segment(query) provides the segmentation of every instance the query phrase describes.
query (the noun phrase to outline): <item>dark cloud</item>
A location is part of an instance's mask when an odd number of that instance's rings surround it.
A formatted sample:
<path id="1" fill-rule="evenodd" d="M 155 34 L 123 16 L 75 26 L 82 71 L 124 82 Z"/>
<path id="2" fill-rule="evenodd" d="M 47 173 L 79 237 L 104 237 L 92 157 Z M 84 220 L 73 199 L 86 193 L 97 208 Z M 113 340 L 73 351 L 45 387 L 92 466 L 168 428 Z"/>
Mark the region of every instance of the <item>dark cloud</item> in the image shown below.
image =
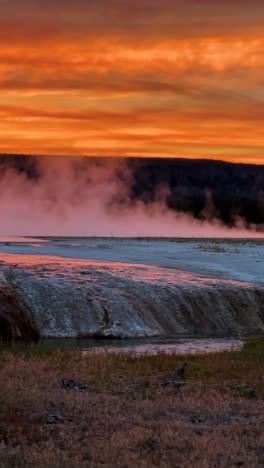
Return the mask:
<path id="1" fill-rule="evenodd" d="M 7 2 L 1 2 L 0 11 L 4 25 L 9 20 L 9 31 L 13 21 L 14 28 L 19 28 L 17 32 L 26 35 L 40 36 L 44 34 L 61 33 L 65 30 L 69 33 L 84 33 L 88 36 L 95 34 L 131 35 L 156 36 L 191 37 L 198 36 L 234 34 L 240 33 L 247 34 L 263 33 L 264 4 L 262 0 L 239 0 L 232 0 L 221 2 L 217 0 L 162 0 L 102 0 L 90 1 L 82 0 L 59 0 L 55 2 L 50 0 L 37 1 L 31 0 L 11 0 Z M 23 30 L 23 25 L 33 26 Z"/>

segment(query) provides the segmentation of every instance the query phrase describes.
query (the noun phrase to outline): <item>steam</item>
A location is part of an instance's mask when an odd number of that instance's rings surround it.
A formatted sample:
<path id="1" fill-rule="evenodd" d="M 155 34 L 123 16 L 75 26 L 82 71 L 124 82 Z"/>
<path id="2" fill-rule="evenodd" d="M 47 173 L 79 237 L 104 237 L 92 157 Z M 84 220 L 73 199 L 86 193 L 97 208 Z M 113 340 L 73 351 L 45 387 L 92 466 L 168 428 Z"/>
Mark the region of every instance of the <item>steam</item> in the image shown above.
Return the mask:
<path id="1" fill-rule="evenodd" d="M 167 191 L 166 187 L 156 193 L 155 201 L 146 204 L 142 201 L 131 199 L 130 190 L 133 179 L 132 172 L 125 161 L 106 159 L 99 161 L 88 160 L 69 158 L 50 158 L 42 157 L 37 160 L 36 173 L 30 167 L 28 172 L 18 172 L 16 168 L 5 167 L 0 173 L 0 235 L 25 236 L 37 236 L 49 235 L 58 236 L 101 236 L 136 237 L 140 236 L 165 237 L 262 237 L 260 233 L 252 230 L 247 230 L 242 220 L 238 220 L 237 226 L 231 229 L 225 226 L 218 220 L 208 215 L 208 219 L 202 222 L 189 215 L 169 210 L 166 203 Z M 208 213 L 211 213 L 211 200 L 208 199 Z"/>

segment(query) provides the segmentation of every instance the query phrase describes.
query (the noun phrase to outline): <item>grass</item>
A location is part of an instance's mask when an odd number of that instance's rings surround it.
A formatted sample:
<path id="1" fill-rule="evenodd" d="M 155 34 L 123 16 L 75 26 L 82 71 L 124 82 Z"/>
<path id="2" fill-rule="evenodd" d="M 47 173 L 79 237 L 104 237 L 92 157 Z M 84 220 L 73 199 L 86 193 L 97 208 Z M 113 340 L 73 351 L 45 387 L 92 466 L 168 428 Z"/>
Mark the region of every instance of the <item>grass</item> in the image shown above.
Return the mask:
<path id="1" fill-rule="evenodd" d="M 0 376 L 1 382 L 0 405 L 0 467 L 135 467 L 207 467 L 264 466 L 264 338 L 249 338 L 241 351 L 188 356 L 186 385 L 180 388 L 162 387 L 155 374 L 164 373 L 173 369 L 184 360 L 181 356 L 161 353 L 155 356 L 139 356 L 106 353 L 81 355 L 77 352 L 67 352 L 47 349 L 41 345 L 24 348 L 17 344 L 8 349 L 0 348 Z M 61 388 L 61 379 L 73 379 L 87 384 L 87 392 Z"/>

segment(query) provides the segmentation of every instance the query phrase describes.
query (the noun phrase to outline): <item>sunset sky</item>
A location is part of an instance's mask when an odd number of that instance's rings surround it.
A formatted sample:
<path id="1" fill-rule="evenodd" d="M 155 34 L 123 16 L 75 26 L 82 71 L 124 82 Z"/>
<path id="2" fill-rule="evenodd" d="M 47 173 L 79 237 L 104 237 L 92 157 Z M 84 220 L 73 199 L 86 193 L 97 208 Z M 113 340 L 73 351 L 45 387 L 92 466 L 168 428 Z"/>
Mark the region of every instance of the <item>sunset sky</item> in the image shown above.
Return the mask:
<path id="1" fill-rule="evenodd" d="M 242 162 L 264 163 L 264 0 L 55 0 L 0 0 L 0 153 L 29 153 L 40 154 L 152 156 L 206 158 Z"/>

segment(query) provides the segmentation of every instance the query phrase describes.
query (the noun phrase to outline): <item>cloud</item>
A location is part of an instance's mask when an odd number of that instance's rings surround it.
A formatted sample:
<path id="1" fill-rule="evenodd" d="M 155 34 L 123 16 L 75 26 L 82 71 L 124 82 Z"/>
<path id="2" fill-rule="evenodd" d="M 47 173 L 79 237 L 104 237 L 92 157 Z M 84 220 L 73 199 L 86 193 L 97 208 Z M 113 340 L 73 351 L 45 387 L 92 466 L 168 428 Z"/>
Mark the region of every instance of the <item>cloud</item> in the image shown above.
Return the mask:
<path id="1" fill-rule="evenodd" d="M 184 2 L 176 0 L 127 0 L 56 1 L 11 0 L 0 4 L 0 89 L 1 139 L 0 150 L 8 152 L 74 154 L 150 154 L 170 156 L 209 157 L 214 156 L 235 161 L 245 160 L 259 162 L 263 161 L 262 113 L 263 101 L 264 40 L 263 31 L 264 8 L 262 0 L 221 2 L 212 0 L 188 0 Z"/>
<path id="2" fill-rule="evenodd" d="M 9 29 L 13 21 L 14 26 L 22 35 L 30 37 L 41 37 L 46 34 L 60 34 L 66 31 L 72 34 L 86 33 L 88 37 L 97 34 L 118 35 L 151 36 L 196 37 L 208 35 L 218 36 L 227 35 L 233 35 L 239 33 L 254 35 L 263 30 L 263 0 L 252 0 L 249 5 L 248 0 L 221 2 L 214 0 L 187 0 L 183 2 L 179 0 L 164 0 L 161 4 L 159 0 L 104 0 L 92 0 L 88 2 L 84 0 L 59 0 L 55 2 L 48 0 L 35 2 L 34 0 L 24 0 L 22 4 L 19 0 L 9 0 L 9 2 L 2 2 L 0 9 L 3 22 L 9 21 Z"/>

